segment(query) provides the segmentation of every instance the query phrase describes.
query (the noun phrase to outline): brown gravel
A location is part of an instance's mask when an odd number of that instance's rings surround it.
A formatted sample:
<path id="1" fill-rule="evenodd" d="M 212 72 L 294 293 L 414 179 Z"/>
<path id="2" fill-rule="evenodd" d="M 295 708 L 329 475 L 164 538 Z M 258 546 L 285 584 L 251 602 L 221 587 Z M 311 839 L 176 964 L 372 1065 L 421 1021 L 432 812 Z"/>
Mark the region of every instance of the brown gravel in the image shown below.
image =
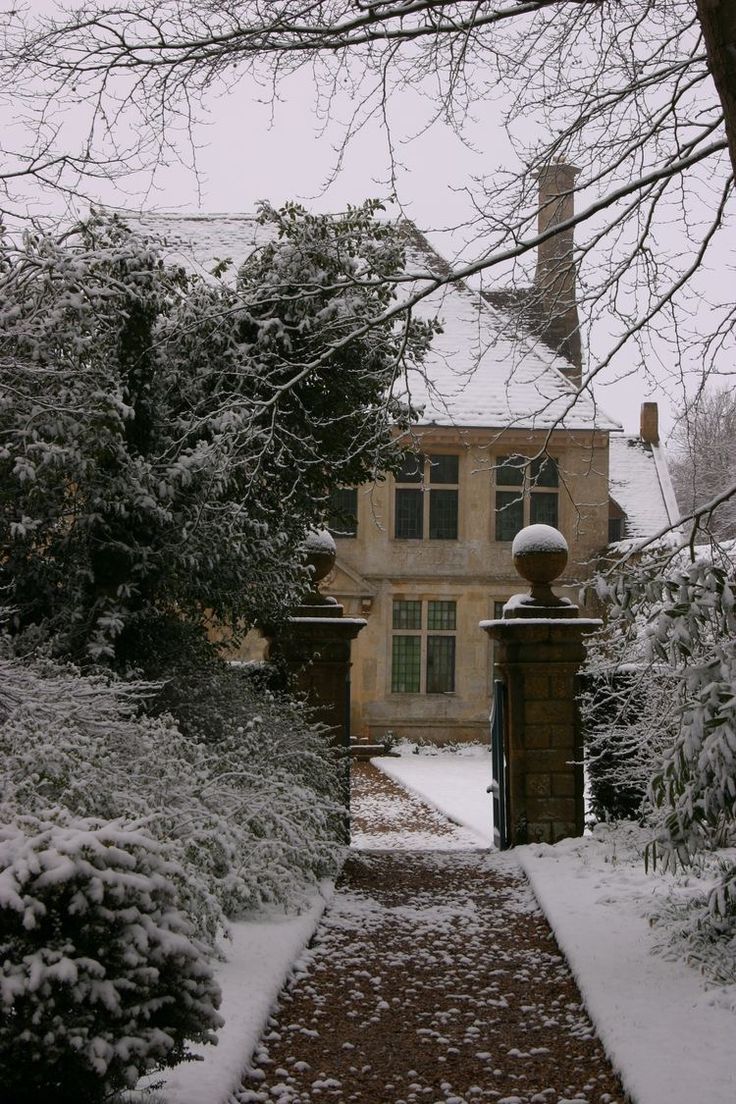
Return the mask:
<path id="1" fill-rule="evenodd" d="M 331 1101 L 365 1104 L 471 1104 L 487 1100 L 502 1104 L 623 1104 L 625 1097 L 582 1008 L 580 995 L 523 875 L 510 855 L 459 849 L 453 826 L 446 823 L 437 841 L 454 849 L 441 851 L 384 850 L 352 852 L 332 904 L 280 1001 L 237 1099 L 240 1104 L 308 1104 Z M 395 834 L 395 824 L 378 824 L 376 808 L 404 800 L 405 792 L 367 765 L 358 780 L 354 819 L 364 839 L 371 822 L 377 842 Z M 424 833 L 436 821 L 433 809 L 418 810 L 412 798 L 413 827 Z M 371 799 L 360 809 L 360 790 Z"/>

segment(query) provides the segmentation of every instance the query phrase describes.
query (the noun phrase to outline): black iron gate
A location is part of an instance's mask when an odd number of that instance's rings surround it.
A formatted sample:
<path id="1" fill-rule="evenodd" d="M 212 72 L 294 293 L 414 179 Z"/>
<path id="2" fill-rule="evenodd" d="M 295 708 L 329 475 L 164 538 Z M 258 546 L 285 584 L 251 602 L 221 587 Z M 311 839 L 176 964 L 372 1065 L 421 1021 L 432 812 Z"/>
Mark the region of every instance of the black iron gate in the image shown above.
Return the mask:
<path id="1" fill-rule="evenodd" d="M 494 846 L 501 851 L 510 847 L 510 836 L 507 819 L 505 733 L 506 695 L 506 683 L 499 679 L 494 679 L 494 689 L 493 706 L 491 718 L 492 782 L 489 789 L 492 795 Z"/>

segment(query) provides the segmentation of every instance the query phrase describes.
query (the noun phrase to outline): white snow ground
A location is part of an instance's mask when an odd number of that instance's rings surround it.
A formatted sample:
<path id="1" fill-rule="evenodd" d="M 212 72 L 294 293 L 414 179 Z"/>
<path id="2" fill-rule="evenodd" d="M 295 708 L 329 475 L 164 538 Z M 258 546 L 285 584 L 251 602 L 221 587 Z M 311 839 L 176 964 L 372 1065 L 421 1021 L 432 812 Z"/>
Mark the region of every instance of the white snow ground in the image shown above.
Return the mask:
<path id="1" fill-rule="evenodd" d="M 608 839 L 592 837 L 563 841 L 555 846 L 539 845 L 514 849 L 575 976 L 589 1014 L 610 1059 L 636 1104 L 734 1104 L 736 1100 L 736 1014 L 729 1004 L 736 1001 L 736 986 L 707 990 L 699 972 L 679 961 L 669 961 L 651 952 L 659 935 L 648 921 L 654 895 L 667 893 L 669 878 L 647 874 L 638 855 L 616 860 L 615 832 Z"/>
<path id="2" fill-rule="evenodd" d="M 377 790 L 357 772 L 353 777 L 352 798 L 354 815 L 351 826 L 351 848 L 358 850 L 414 851 L 419 852 L 452 850 L 467 852 L 487 849 L 487 840 L 474 830 L 451 821 L 443 812 L 431 807 L 405 784 L 392 778 L 393 785 L 385 786 L 382 782 Z M 392 769 L 401 777 L 401 772 L 395 759 L 386 764 L 387 775 Z"/>
<path id="3" fill-rule="evenodd" d="M 451 820 L 471 830 L 477 838 L 476 846 L 491 846 L 493 841 L 491 796 L 486 792 L 492 780 L 489 748 L 477 745 L 459 746 L 456 750 L 427 748 L 420 754 L 413 754 L 413 745 L 402 744 L 398 746 L 399 758 L 380 757 L 371 761 L 384 773 L 436 808 Z"/>
<path id="4" fill-rule="evenodd" d="M 669 961 L 651 953 L 659 936 L 647 917 L 656 895 L 665 895 L 672 883 L 668 875 L 647 876 L 630 838 L 620 832 L 604 831 L 580 840 L 567 840 L 553 847 L 538 845 L 515 849 L 575 976 L 599 1035 L 635 1104 L 736 1104 L 736 986 L 707 989 L 699 973 L 681 962 Z M 184 1065 L 168 1074 L 164 1091 L 167 1104 L 225 1104 L 261 1035 L 269 1010 L 291 967 L 315 929 L 326 903 L 320 896 L 308 914 L 293 919 L 245 921 L 234 925 L 234 939 L 227 962 L 220 968 L 219 979 L 224 991 L 222 1011 L 227 1023 L 218 1046 L 203 1049 L 204 1062 Z M 373 760 L 377 767 L 487 843 L 491 839 L 490 800 L 485 791 L 491 777 L 488 749 L 473 747 L 454 752 L 412 754 L 405 747 L 400 758 Z"/>

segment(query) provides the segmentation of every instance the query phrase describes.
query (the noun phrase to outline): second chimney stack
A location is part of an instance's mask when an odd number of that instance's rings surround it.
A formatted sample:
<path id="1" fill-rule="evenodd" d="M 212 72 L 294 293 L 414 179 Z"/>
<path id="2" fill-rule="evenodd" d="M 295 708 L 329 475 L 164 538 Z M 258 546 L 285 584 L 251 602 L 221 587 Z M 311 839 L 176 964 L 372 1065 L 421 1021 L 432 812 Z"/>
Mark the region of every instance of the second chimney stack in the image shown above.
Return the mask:
<path id="1" fill-rule="evenodd" d="M 655 402 L 646 402 L 641 405 L 640 420 L 640 437 L 645 443 L 654 444 L 659 444 L 658 413 L 658 404 Z"/>

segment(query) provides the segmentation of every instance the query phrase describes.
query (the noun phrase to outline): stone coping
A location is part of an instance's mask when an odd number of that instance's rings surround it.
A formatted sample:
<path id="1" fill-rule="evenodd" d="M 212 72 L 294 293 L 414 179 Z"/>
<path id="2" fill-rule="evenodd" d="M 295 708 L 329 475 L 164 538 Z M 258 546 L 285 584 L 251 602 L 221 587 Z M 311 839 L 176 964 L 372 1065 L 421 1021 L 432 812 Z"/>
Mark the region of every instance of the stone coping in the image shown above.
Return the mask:
<path id="1" fill-rule="evenodd" d="M 294 616 L 287 619 L 289 623 L 316 624 L 323 624 L 331 626 L 340 625 L 357 625 L 362 627 L 367 625 L 367 620 L 364 618 L 304 616 Z"/>
<path id="2" fill-rule="evenodd" d="M 569 618 L 541 617 L 537 618 L 510 618 L 483 620 L 479 622 L 479 628 L 484 630 L 501 626 L 511 626 L 515 628 L 549 626 L 581 627 L 589 629 L 603 627 L 603 621 L 599 618 Z"/>

